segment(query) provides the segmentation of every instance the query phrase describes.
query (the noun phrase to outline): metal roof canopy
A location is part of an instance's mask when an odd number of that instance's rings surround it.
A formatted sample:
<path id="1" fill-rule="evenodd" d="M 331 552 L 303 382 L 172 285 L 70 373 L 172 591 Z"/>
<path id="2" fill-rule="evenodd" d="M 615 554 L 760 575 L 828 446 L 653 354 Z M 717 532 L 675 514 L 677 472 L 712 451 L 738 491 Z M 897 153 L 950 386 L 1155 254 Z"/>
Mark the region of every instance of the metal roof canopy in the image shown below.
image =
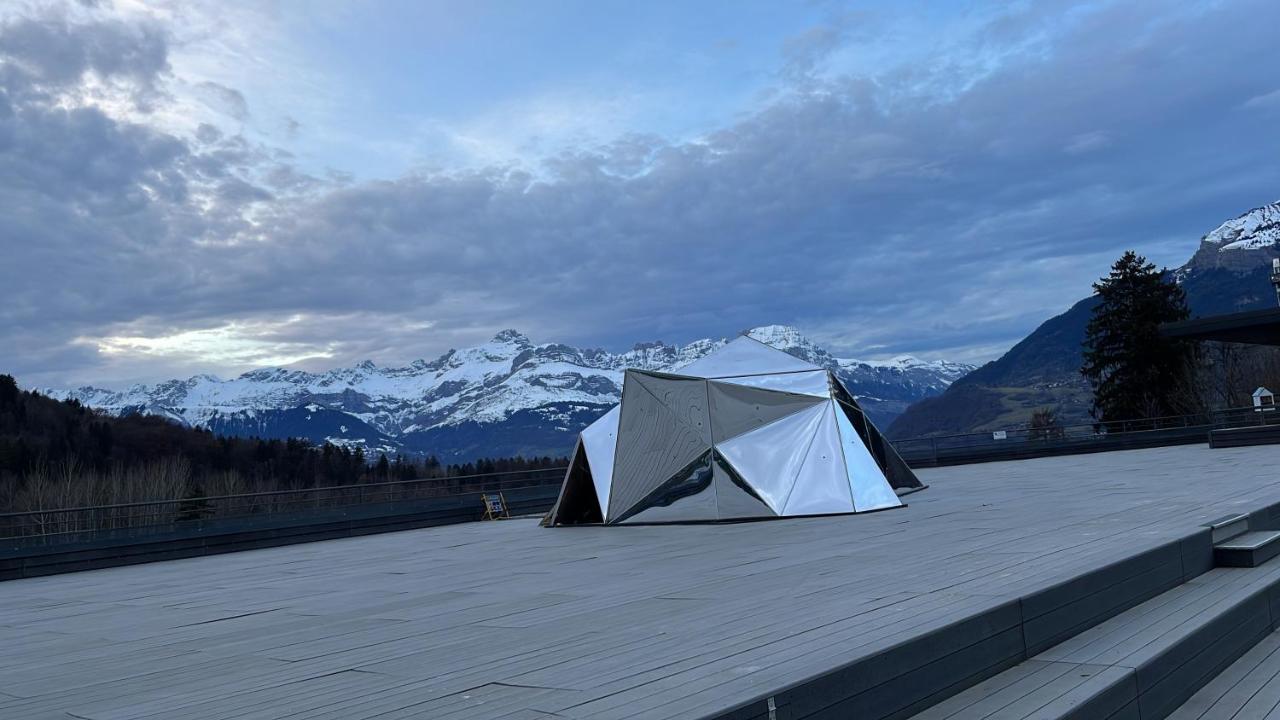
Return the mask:
<path id="1" fill-rule="evenodd" d="M 1280 346 L 1280 307 L 1259 310 L 1212 316 L 1165 324 L 1160 327 L 1160 331 L 1165 337 L 1205 341 L 1215 341 Z"/>

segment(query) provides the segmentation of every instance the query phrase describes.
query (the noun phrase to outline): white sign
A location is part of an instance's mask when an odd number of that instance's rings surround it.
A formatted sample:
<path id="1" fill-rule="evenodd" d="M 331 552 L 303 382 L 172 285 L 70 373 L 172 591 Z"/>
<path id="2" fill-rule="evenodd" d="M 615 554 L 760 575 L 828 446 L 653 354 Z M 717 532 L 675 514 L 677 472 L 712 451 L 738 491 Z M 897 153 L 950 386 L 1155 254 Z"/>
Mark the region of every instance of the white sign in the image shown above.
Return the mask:
<path id="1" fill-rule="evenodd" d="M 998 431 L 994 431 L 992 434 L 994 440 L 1003 440 L 1007 439 L 1007 432 L 1002 430 Z"/>

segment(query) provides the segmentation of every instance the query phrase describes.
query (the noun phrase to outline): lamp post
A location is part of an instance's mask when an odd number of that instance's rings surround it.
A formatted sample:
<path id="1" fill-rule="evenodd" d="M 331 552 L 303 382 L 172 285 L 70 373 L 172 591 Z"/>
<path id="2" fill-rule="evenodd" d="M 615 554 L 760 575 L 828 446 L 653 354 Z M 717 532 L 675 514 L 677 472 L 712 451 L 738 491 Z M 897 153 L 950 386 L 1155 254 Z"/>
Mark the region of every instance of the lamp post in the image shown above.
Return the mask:
<path id="1" fill-rule="evenodd" d="M 1277 303 L 1280 304 L 1280 258 L 1273 258 L 1272 267 L 1271 281 L 1275 289 L 1277 297 Z"/>

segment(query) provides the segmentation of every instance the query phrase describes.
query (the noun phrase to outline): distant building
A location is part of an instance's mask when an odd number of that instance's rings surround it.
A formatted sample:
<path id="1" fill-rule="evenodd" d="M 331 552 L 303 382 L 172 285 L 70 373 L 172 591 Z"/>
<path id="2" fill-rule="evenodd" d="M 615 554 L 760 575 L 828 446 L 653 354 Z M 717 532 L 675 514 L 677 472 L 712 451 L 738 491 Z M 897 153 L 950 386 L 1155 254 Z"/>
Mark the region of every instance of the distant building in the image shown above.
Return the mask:
<path id="1" fill-rule="evenodd" d="M 1231 342 L 1265 345 L 1280 345 L 1280 307 L 1229 314 L 1212 316 L 1165 324 L 1159 329 L 1164 336 L 1189 340 Z"/>
<path id="2" fill-rule="evenodd" d="M 1275 410 L 1275 397 L 1273 392 L 1264 387 L 1259 387 L 1252 393 L 1253 405 L 1257 412 L 1271 411 Z"/>

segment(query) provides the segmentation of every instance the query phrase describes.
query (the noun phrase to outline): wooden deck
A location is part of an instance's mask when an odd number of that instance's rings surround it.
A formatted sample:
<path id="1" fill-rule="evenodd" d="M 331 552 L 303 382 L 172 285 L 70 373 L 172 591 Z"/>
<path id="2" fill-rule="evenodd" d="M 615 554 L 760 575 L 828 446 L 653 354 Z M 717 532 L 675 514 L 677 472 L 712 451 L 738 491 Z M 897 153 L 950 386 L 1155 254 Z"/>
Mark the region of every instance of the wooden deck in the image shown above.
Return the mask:
<path id="1" fill-rule="evenodd" d="M 1108 563 L 1182 538 L 1207 520 L 1280 502 L 1280 474 L 1274 470 L 1275 447 L 1223 449 L 1183 447 L 944 468 L 919 473 L 931 489 L 908 496 L 908 508 L 864 515 L 709 525 L 542 529 L 531 519 L 460 525 L 1 583 L 0 604 L 0 718 L 102 720 L 228 718 L 659 718 L 711 716 Z"/>
<path id="2" fill-rule="evenodd" d="M 1170 716 L 1170 720 L 1280 720 L 1280 631 L 1267 637 L 1202 689 L 1185 704 Z"/>

